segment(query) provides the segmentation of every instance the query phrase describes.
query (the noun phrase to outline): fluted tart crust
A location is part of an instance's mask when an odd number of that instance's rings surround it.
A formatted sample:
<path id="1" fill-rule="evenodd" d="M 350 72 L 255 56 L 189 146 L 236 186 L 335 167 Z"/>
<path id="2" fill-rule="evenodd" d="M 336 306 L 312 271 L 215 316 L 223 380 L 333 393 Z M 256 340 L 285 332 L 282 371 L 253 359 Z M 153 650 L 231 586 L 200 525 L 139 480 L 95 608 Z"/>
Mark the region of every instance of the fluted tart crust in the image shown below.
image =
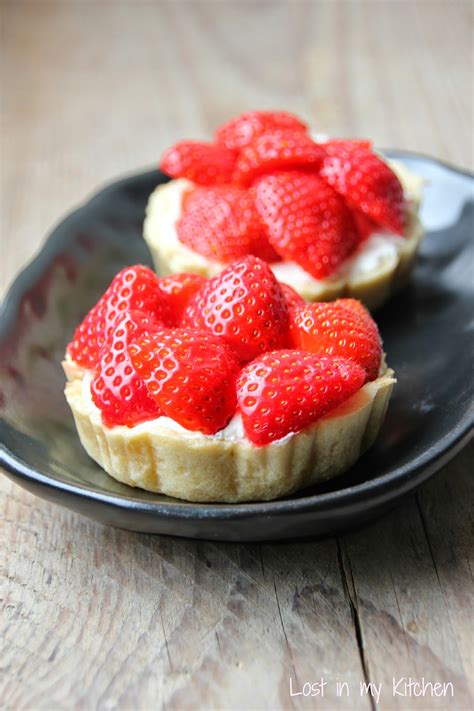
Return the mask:
<path id="1" fill-rule="evenodd" d="M 73 414 L 80 440 L 87 453 L 113 478 L 127 485 L 193 502 L 236 502 L 272 500 L 313 484 L 334 477 L 350 468 L 374 442 L 383 422 L 395 379 L 393 371 L 384 366 L 378 379 L 367 383 L 349 399 L 312 425 L 304 430 L 262 447 L 251 444 L 244 436 L 209 436 L 172 428 L 161 423 L 162 418 L 145 422 L 130 428 L 122 426 L 106 427 L 102 422 L 100 412 L 87 394 L 88 385 L 82 371 L 67 359 L 63 366 L 69 381 L 66 386 L 65 395 Z"/>

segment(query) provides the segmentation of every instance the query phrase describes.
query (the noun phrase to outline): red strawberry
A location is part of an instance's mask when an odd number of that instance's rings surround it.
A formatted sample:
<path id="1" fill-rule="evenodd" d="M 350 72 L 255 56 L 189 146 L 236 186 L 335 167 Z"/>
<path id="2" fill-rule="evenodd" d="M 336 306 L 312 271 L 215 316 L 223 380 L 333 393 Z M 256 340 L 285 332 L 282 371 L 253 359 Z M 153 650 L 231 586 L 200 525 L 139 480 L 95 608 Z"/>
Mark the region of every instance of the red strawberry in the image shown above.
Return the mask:
<path id="1" fill-rule="evenodd" d="M 181 273 L 170 275 L 159 280 L 159 290 L 163 293 L 164 299 L 168 308 L 168 315 L 166 322 L 166 326 L 176 326 L 180 323 L 184 310 L 191 299 L 206 281 L 202 276 L 196 274 Z"/>
<path id="2" fill-rule="evenodd" d="M 243 185 L 248 185 L 259 175 L 277 170 L 287 170 L 291 168 L 312 168 L 317 169 L 321 165 L 324 154 L 323 149 L 302 131 L 283 130 L 279 129 L 259 135 L 253 141 L 243 148 L 237 159 L 233 180 Z"/>
<path id="3" fill-rule="evenodd" d="M 248 191 L 234 186 L 198 187 L 187 196 L 184 205 L 184 210 L 176 226 L 180 241 L 195 251 L 211 259 L 221 262 L 230 262 L 248 254 L 252 254 L 268 261 L 277 261 L 279 258 L 269 243 L 264 226 L 255 207 L 253 198 Z"/>
<path id="4" fill-rule="evenodd" d="M 405 205 L 403 189 L 396 175 L 385 162 L 369 149 L 363 146 L 350 145 L 346 142 L 331 142 L 323 146 L 325 156 L 320 173 L 323 178 L 338 192 L 343 195 L 350 205 L 362 211 L 377 223 L 397 233 L 403 234 L 405 223 Z"/>
<path id="5" fill-rule="evenodd" d="M 275 129 L 287 129 L 295 131 L 307 131 L 307 126 L 295 116 L 289 113 L 284 112 L 264 111 L 252 111 L 240 115 L 221 126 L 215 133 L 215 140 L 232 150 L 239 150 L 250 143 L 255 137 L 265 132 L 271 131 Z"/>
<path id="6" fill-rule="evenodd" d="M 187 429 L 208 434 L 213 434 L 225 427 L 235 412 L 236 406 L 235 382 L 239 366 L 234 354 L 222 340 L 208 333 L 190 329 L 171 329 L 167 331 L 157 332 L 139 340 L 130 347 L 130 354 L 134 368 L 146 385 L 149 394 L 163 413 Z"/>
<path id="7" fill-rule="evenodd" d="M 358 317 L 362 319 L 372 328 L 376 325 L 369 311 L 359 300 L 351 298 L 342 298 L 337 300 L 338 307 L 347 309 L 355 313 Z"/>
<path id="8" fill-rule="evenodd" d="M 162 322 L 166 321 L 167 315 L 167 308 L 159 288 L 159 278 L 147 267 L 139 265 L 126 268 L 119 272 L 99 301 L 86 316 L 82 323 L 77 327 L 72 340 L 68 347 L 69 354 L 76 363 L 84 367 L 93 369 L 98 362 L 101 347 L 112 332 L 117 317 L 122 313 L 131 309 L 141 311 L 153 317 L 155 321 Z"/>
<path id="9" fill-rule="evenodd" d="M 351 211 L 354 221 L 356 225 L 359 236 L 359 242 L 365 241 L 368 237 L 379 229 L 379 226 L 366 214 L 360 210 L 354 208 Z"/>
<path id="10" fill-rule="evenodd" d="M 106 426 L 123 425 L 130 427 L 140 422 L 158 417 L 162 413 L 153 399 L 149 396 L 145 385 L 133 366 L 128 350 L 129 343 L 137 338 L 151 333 L 160 327 L 151 316 L 138 311 L 129 311 L 119 315 L 114 324 L 112 332 L 107 342 L 102 348 L 98 370 L 91 384 L 92 399 L 101 412 L 103 421 Z"/>
<path id="11" fill-rule="evenodd" d="M 279 348 L 286 344 L 288 321 L 288 310 L 284 294 L 278 282 L 265 262 L 253 256 L 249 256 L 236 262 L 208 281 L 192 300 L 186 309 L 183 320 L 184 325 L 208 330 L 218 336 L 222 337 L 234 350 L 241 361 L 245 362 L 266 351 Z"/>
<path id="12" fill-rule="evenodd" d="M 342 358 L 326 356 L 316 356 L 299 350 L 282 350 L 265 354 L 248 364 L 241 372 L 237 381 L 237 397 L 246 436 L 256 445 L 266 445 L 291 433 L 298 432 L 310 425 L 352 395 L 364 384 L 365 373 L 356 363 Z"/>
<path id="13" fill-rule="evenodd" d="M 328 147 L 353 149 L 356 148 L 364 148 L 370 150 L 372 147 L 372 141 L 368 139 L 354 139 L 338 138 L 334 138 L 324 144 L 324 147 L 327 151 Z"/>
<path id="14" fill-rule="evenodd" d="M 348 358 L 359 364 L 366 372 L 368 381 L 377 378 L 382 355 L 381 339 L 376 325 L 364 307 L 351 299 L 341 299 L 331 303 L 312 303 L 290 313 L 290 339 L 292 346 L 319 355 L 326 354 Z"/>
<path id="15" fill-rule="evenodd" d="M 260 178 L 255 184 L 256 206 L 262 219 L 267 224 L 270 243 L 281 256 L 288 260 L 297 262 L 306 271 L 317 279 L 323 279 L 333 273 L 349 256 L 358 243 L 358 235 L 351 215 L 342 198 L 322 180 L 315 175 L 296 171 L 269 174 Z"/>
<path id="16" fill-rule="evenodd" d="M 200 185 L 213 185 L 227 183 L 231 181 L 236 159 L 236 154 L 224 146 L 195 141 L 181 141 L 165 151 L 162 157 L 160 167 L 163 172 L 173 178 L 186 178 Z"/>
<path id="17" fill-rule="evenodd" d="M 288 310 L 303 306 L 304 306 L 306 302 L 292 287 L 284 283 L 280 282 L 280 286 L 285 296 L 287 304 Z"/>

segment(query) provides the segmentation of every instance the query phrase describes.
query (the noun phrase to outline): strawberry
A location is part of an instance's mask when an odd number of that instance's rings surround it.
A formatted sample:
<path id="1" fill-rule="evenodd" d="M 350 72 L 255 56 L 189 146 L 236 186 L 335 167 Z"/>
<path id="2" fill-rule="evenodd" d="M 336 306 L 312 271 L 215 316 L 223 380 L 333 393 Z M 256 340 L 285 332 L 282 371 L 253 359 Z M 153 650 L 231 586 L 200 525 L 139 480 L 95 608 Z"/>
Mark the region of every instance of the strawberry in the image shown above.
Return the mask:
<path id="1" fill-rule="evenodd" d="M 317 279 L 324 279 L 335 271 L 357 246 L 358 236 L 352 216 L 344 201 L 335 191 L 316 175 L 295 171 L 270 174 L 259 178 L 254 187 L 256 207 L 268 229 L 270 243 L 283 258 L 297 263 L 306 271 Z"/>
<path id="2" fill-rule="evenodd" d="M 235 382 L 239 366 L 234 354 L 221 339 L 208 333 L 190 329 L 171 329 L 167 331 L 156 332 L 140 339 L 130 347 L 129 351 L 133 365 L 139 376 L 145 383 L 150 396 L 163 413 L 188 430 L 201 432 L 205 434 L 213 434 L 225 427 L 235 412 L 236 406 Z"/>
<path id="3" fill-rule="evenodd" d="M 180 273 L 178 274 L 172 274 L 166 277 L 159 279 L 159 290 L 163 295 L 164 300 L 167 305 L 167 311 L 166 326 L 176 326 L 180 323 L 184 310 L 191 299 L 206 281 L 202 276 L 196 274 Z"/>
<path id="4" fill-rule="evenodd" d="M 154 318 L 155 321 L 164 322 L 167 317 L 167 306 L 159 289 L 159 278 L 147 267 L 138 265 L 125 268 L 117 274 L 102 297 L 86 316 L 82 323 L 77 327 L 72 340 L 68 347 L 68 351 L 73 360 L 83 367 L 92 369 L 97 365 L 101 348 L 112 332 L 115 321 L 120 314 L 131 309 L 141 311 Z"/>
<path id="5" fill-rule="evenodd" d="M 241 372 L 237 380 L 237 397 L 246 436 L 256 445 L 266 445 L 289 434 L 298 432 L 310 425 L 356 392 L 364 383 L 365 373 L 359 365 L 343 358 L 328 356 L 318 356 L 297 350 L 282 350 L 274 352 L 267 353 L 248 364 Z"/>
<path id="6" fill-rule="evenodd" d="M 236 154 L 224 146 L 195 141 L 181 141 L 165 151 L 162 157 L 160 167 L 163 172 L 173 178 L 186 178 L 200 185 L 213 185 L 227 183 L 231 181 L 236 159 Z"/>
<path id="7" fill-rule="evenodd" d="M 291 168 L 309 168 L 318 169 L 324 157 L 324 150 L 304 132 L 278 129 L 258 136 L 250 143 L 242 149 L 237 159 L 233 178 L 235 182 L 248 186 L 259 175 L 277 170 L 287 170 Z"/>
<path id="8" fill-rule="evenodd" d="M 382 356 L 382 344 L 376 324 L 363 306 L 353 299 L 341 299 L 331 303 L 319 303 L 307 304 L 302 308 L 294 310 L 290 313 L 290 341 L 293 347 L 320 355 L 327 354 L 351 359 L 364 369 L 368 380 L 377 378 Z"/>
<path id="9" fill-rule="evenodd" d="M 203 256 L 221 262 L 230 262 L 248 254 L 252 254 L 268 261 L 277 261 L 279 258 L 269 243 L 265 232 L 265 228 L 256 209 L 253 198 L 248 191 L 234 186 L 198 187 L 188 195 L 184 204 L 184 210 L 176 225 L 178 236 L 181 242 Z"/>
<path id="10" fill-rule="evenodd" d="M 160 327 L 152 317 L 139 311 L 132 310 L 120 314 L 115 321 L 112 333 L 102 349 L 97 371 L 91 383 L 91 393 L 93 401 L 101 411 L 103 423 L 107 426 L 124 425 L 130 427 L 140 422 L 158 417 L 162 413 L 153 399 L 149 396 L 145 385 L 133 366 L 128 350 L 129 343 L 135 339 L 151 333 Z"/>
<path id="11" fill-rule="evenodd" d="M 384 161 L 369 149 L 362 145 L 351 145 L 347 142 L 330 142 L 322 146 L 325 153 L 320 174 L 330 185 L 346 199 L 349 205 L 362 211 L 377 223 L 396 233 L 403 234 L 405 223 L 405 205 L 403 189 L 396 175 Z"/>
<path id="12" fill-rule="evenodd" d="M 342 148 L 346 148 L 349 150 L 361 147 L 370 150 L 372 149 L 372 144 L 371 140 L 367 139 L 358 139 L 336 138 L 332 138 L 331 140 L 324 143 L 325 150 L 329 147 Z"/>
<path id="13" fill-rule="evenodd" d="M 351 211 L 357 230 L 359 237 L 359 243 L 365 241 L 368 237 L 379 229 L 379 227 L 367 214 L 360 210 L 354 208 Z"/>
<path id="14" fill-rule="evenodd" d="M 284 294 L 286 301 L 288 309 L 289 310 L 305 305 L 305 301 L 292 287 L 287 284 L 280 282 L 280 286 Z"/>
<path id="15" fill-rule="evenodd" d="M 376 325 L 369 311 L 359 300 L 351 298 L 342 298 L 337 300 L 338 308 L 344 308 L 350 310 L 360 318 L 370 325 L 370 329 L 375 325 Z"/>
<path id="16" fill-rule="evenodd" d="M 215 138 L 216 142 L 224 145 L 229 149 L 234 150 L 239 150 L 250 143 L 255 137 L 263 133 L 277 129 L 287 129 L 295 131 L 307 131 L 307 126 L 295 116 L 289 113 L 284 112 L 266 111 L 252 111 L 240 115 L 221 126 L 215 133 Z"/>
<path id="17" fill-rule="evenodd" d="M 286 344 L 288 324 L 288 310 L 284 293 L 269 267 L 264 261 L 252 256 L 248 256 L 235 262 L 205 284 L 189 304 L 184 313 L 183 325 L 207 330 L 224 339 L 234 350 L 241 361 L 245 362 L 268 350 L 277 349 Z"/>

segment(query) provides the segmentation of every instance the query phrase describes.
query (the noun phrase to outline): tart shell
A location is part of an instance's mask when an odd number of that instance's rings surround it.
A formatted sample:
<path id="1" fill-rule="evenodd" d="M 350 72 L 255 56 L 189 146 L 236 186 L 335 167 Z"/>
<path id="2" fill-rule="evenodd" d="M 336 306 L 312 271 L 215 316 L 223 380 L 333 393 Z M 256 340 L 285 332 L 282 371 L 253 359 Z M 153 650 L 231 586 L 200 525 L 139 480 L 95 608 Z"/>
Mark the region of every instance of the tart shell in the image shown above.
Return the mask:
<path id="1" fill-rule="evenodd" d="M 190 433 L 185 435 L 159 424 L 159 419 L 130 428 L 119 426 L 109 428 L 103 425 L 100 412 L 85 396 L 80 371 L 72 371 L 65 366 L 66 374 L 73 378 L 66 384 L 65 395 L 73 414 L 80 440 L 87 453 L 112 477 L 127 485 L 193 502 L 238 502 L 271 500 L 291 493 L 320 481 L 329 479 L 347 470 L 374 442 L 382 425 L 395 379 L 389 368 L 377 379 L 365 385 L 349 399 L 305 430 L 263 447 L 257 447 L 244 439 L 226 439 Z"/>

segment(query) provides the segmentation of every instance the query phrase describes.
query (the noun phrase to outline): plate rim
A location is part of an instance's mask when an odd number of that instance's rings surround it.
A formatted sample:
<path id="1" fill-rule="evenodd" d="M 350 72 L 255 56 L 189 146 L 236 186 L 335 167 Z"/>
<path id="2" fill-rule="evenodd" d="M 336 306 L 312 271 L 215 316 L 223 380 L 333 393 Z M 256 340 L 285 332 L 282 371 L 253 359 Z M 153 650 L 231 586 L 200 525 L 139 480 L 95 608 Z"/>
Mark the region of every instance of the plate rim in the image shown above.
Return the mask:
<path id="1" fill-rule="evenodd" d="M 212 520 L 235 520 L 253 518 L 261 515 L 314 512 L 343 508 L 357 504 L 361 501 L 386 500 L 393 489 L 397 488 L 397 497 L 408 493 L 437 472 L 468 444 L 474 434 L 474 425 L 472 421 L 453 441 L 425 461 L 426 457 L 420 457 L 416 469 L 409 463 L 391 473 L 340 490 L 291 499 L 279 499 L 271 501 L 222 504 L 207 502 L 191 502 L 177 499 L 168 503 L 137 500 L 124 495 L 97 491 L 84 485 L 65 482 L 31 468 L 2 446 L 0 450 L 0 466 L 21 483 L 33 482 L 44 488 L 62 492 L 89 501 L 113 506 L 118 509 L 153 514 L 163 518 L 178 520 L 193 518 Z M 406 486 L 398 486 L 401 480 Z"/>
<path id="2" fill-rule="evenodd" d="M 177 499 L 166 502 L 138 500 L 126 495 L 97 491 L 85 485 L 62 481 L 31 467 L 0 443 L 0 466 L 19 483 L 31 482 L 48 489 L 58 490 L 71 495 L 124 510 L 154 514 L 167 519 L 203 518 L 216 520 L 223 519 L 237 519 L 274 514 L 313 512 L 351 506 L 363 500 L 387 499 L 395 487 L 399 496 L 410 491 L 436 472 L 453 458 L 474 436 L 474 402 L 471 405 L 456 427 L 448 431 L 438 442 L 417 457 L 392 471 L 360 483 L 334 491 L 291 499 L 279 499 L 271 501 L 224 504 L 201 502 L 189 502 Z M 154 173 L 163 174 L 155 169 L 132 173 L 106 183 L 58 221 L 28 263 L 17 273 L 6 292 L 0 308 L 0 336 L 6 331 L 19 312 L 21 299 L 38 272 L 50 261 L 51 254 L 61 242 L 61 236 L 57 234 L 60 227 L 79 212 L 103 196 L 111 189 L 115 190 L 135 179 L 143 178 Z M 424 153 L 394 149 L 382 149 L 382 153 L 394 158 L 416 159 L 433 163 L 453 173 L 461 175 L 474 181 L 474 173 Z"/>

